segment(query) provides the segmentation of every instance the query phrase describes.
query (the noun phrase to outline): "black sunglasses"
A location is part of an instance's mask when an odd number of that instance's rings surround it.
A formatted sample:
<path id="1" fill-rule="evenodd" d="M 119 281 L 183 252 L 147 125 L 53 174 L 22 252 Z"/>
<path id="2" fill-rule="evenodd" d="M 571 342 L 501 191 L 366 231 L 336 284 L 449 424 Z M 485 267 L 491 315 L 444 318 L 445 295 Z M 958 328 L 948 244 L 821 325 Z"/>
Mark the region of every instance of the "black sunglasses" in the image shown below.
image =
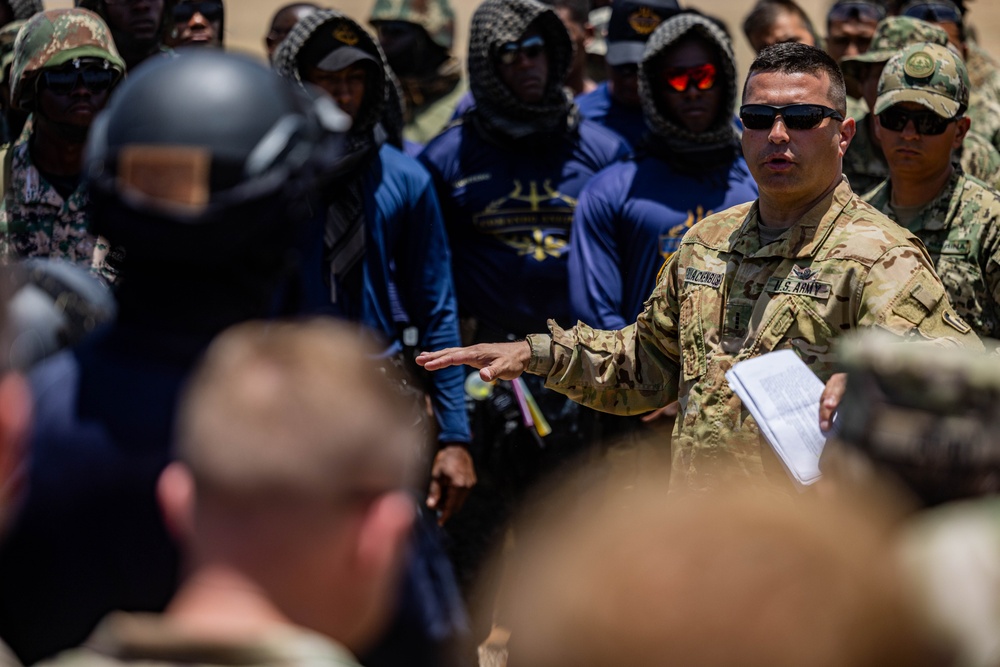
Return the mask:
<path id="1" fill-rule="evenodd" d="M 812 104 L 796 104 L 781 106 L 776 106 L 760 104 L 750 104 L 741 106 L 739 116 L 745 128 L 752 130 L 770 130 L 776 118 L 780 115 L 786 127 L 791 130 L 807 130 L 816 128 L 824 118 L 831 117 L 838 121 L 845 119 L 837 110 L 822 105 Z"/>
<path id="2" fill-rule="evenodd" d="M 882 127 L 890 131 L 901 132 L 911 120 L 918 134 L 934 136 L 944 133 L 949 125 L 959 117 L 944 118 L 929 110 L 912 111 L 896 106 L 891 106 L 877 116 L 879 122 Z"/>
<path id="3" fill-rule="evenodd" d="M 117 77 L 117 73 L 109 69 L 85 68 L 46 70 L 41 73 L 40 80 L 41 85 L 56 95 L 69 95 L 82 83 L 89 91 L 97 93 L 109 90 Z"/>
<path id="4" fill-rule="evenodd" d="M 534 59 L 540 56 L 544 50 L 545 46 L 545 41 L 543 37 L 538 35 L 527 38 L 519 42 L 508 42 L 501 45 L 497 51 L 497 56 L 501 64 L 508 65 L 514 64 L 522 54 L 529 59 Z"/>
<path id="5" fill-rule="evenodd" d="M 836 4 L 830 9 L 827 17 L 828 21 L 864 21 L 877 23 L 886 17 L 886 11 L 884 7 L 874 4 L 857 0 L 847 0 Z"/>
<path id="6" fill-rule="evenodd" d="M 941 3 L 929 2 L 910 6 L 903 11 L 902 15 L 923 20 L 934 23 L 954 23 L 958 24 L 962 23 L 962 16 L 960 10 L 952 6 Z"/>
<path id="7" fill-rule="evenodd" d="M 191 20 L 195 13 L 200 13 L 208 21 L 214 21 L 219 20 L 223 17 L 224 9 L 222 2 L 215 0 L 207 0 L 209 1 L 192 2 L 175 5 L 173 9 L 173 17 L 175 22 L 180 23 L 185 23 Z"/>

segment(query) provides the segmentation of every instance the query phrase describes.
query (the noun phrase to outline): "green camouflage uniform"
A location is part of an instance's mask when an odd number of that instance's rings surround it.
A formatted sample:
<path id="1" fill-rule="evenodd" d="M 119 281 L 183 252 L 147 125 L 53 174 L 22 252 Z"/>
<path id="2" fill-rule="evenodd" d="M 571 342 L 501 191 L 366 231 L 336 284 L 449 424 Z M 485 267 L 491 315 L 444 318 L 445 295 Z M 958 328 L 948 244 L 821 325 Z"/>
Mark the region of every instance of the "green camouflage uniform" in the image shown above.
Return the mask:
<path id="1" fill-rule="evenodd" d="M 97 240 L 88 230 L 87 202 L 88 196 L 82 184 L 65 200 L 41 175 L 33 163 L 30 150 L 33 122 L 30 118 L 20 137 L 9 150 L 9 183 L 5 172 L 5 195 L 0 208 L 0 249 L 6 256 L 62 258 L 87 267 L 92 265 Z M 43 70 L 67 65 L 83 58 L 99 58 L 122 76 L 125 66 L 114 45 L 108 28 L 96 14 L 83 9 L 49 10 L 36 15 L 18 32 L 11 71 L 12 101 L 20 107 L 37 113 L 35 98 L 36 79 Z"/>
<path id="2" fill-rule="evenodd" d="M 835 340 L 858 327 L 877 327 L 899 335 L 983 349 L 970 327 L 953 312 L 925 251 L 916 238 L 858 199 L 845 180 L 773 243 L 760 247 L 758 203 L 741 205 L 710 217 L 692 227 L 662 271 L 658 284 L 636 323 L 620 331 L 597 331 L 581 323 L 567 331 L 550 322 L 551 335 L 529 335 L 532 352 L 528 372 L 548 376 L 546 385 L 588 406 L 617 414 L 634 414 L 656 409 L 679 397 L 681 406 L 672 441 L 674 478 L 685 484 L 712 485 L 728 475 L 757 476 L 766 470 L 780 470 L 769 447 L 761 445 L 757 426 L 723 376 L 738 361 L 781 349 L 793 349 L 824 383 L 836 371 Z"/>
<path id="3" fill-rule="evenodd" d="M 981 337 L 1000 338 L 1000 200 L 995 192 L 980 181 L 966 176 L 956 169 L 948 183 L 937 197 L 923 208 L 920 214 L 906 227 L 923 241 L 956 311 Z M 887 181 L 864 198 L 873 206 L 891 218 L 896 219 L 891 203 L 891 182 Z"/>
<path id="4" fill-rule="evenodd" d="M 868 51 L 860 55 L 844 59 L 841 65 L 846 79 L 859 88 L 867 65 L 888 62 L 892 57 L 911 44 L 926 42 L 948 46 L 948 36 L 940 27 L 924 21 L 907 17 L 889 17 L 879 23 Z M 975 134 L 969 134 L 963 144 L 959 158 L 965 172 L 995 187 L 1000 185 L 1000 113 L 994 114 L 994 110 L 1000 111 L 991 102 L 984 102 L 982 108 L 970 110 Z M 867 114 L 857 118 L 857 133 L 844 157 L 843 170 L 856 193 L 866 193 L 888 178 L 888 167 L 880 149 L 876 146 L 870 125 L 874 119 Z"/>
<path id="5" fill-rule="evenodd" d="M 88 230 L 89 218 L 86 209 L 89 198 L 82 184 L 65 200 L 41 175 L 31 160 L 29 143 L 34 122 L 30 117 L 19 139 L 11 149 L 11 179 L 7 195 L 0 207 L 0 247 L 3 255 L 17 257 L 47 257 L 64 259 L 86 267 L 91 267 L 97 238 Z"/>
<path id="6" fill-rule="evenodd" d="M 1000 337 L 1000 221 L 1000 197 L 982 182 L 966 177 L 959 168 L 954 171 L 945 187 L 906 226 L 925 243 L 955 309 L 981 336 Z M 881 113 L 896 104 L 906 102 L 917 103 L 929 109 L 942 118 L 952 118 L 967 104 L 970 87 L 964 64 L 958 55 L 940 45 L 926 43 L 909 46 L 887 63 L 879 81 L 875 112 Z M 871 204 L 893 219 L 898 219 L 892 206 L 892 183 L 890 179 L 866 198 Z"/>
<path id="7" fill-rule="evenodd" d="M 460 100 L 469 89 L 462 75 L 462 65 L 458 59 L 451 55 L 436 71 L 425 77 L 398 77 L 406 105 L 406 124 L 403 130 L 404 139 L 424 145 L 448 125 Z M 453 9 L 447 0 L 376 0 L 369 23 L 377 27 L 381 21 L 403 21 L 417 25 L 424 29 L 433 42 L 449 53 L 453 47 L 455 24 Z"/>
<path id="8" fill-rule="evenodd" d="M 199 667 L 213 665 L 231 667 L 319 667 L 361 667 L 355 658 L 344 648 L 323 636 L 289 626 L 284 626 L 272 633 L 247 642 L 209 641 L 200 633 L 185 632 L 183 628 L 171 623 L 169 618 L 151 614 L 129 614 L 117 612 L 105 618 L 82 647 L 68 651 L 40 664 L 49 667 L 116 667 L 126 665 L 142 665 L 146 667 L 168 667 L 180 665 Z"/>
<path id="9" fill-rule="evenodd" d="M 973 89 L 992 101 L 1000 103 L 1000 71 L 995 60 L 980 46 L 969 38 L 966 42 L 966 64 Z"/>

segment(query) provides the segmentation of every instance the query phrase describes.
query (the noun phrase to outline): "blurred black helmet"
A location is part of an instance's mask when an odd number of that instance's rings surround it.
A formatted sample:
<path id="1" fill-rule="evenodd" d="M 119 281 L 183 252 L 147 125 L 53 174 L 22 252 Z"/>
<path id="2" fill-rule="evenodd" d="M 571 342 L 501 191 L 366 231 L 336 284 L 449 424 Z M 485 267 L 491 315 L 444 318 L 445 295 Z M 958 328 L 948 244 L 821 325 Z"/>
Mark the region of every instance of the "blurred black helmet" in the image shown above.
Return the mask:
<path id="1" fill-rule="evenodd" d="M 212 50 L 181 50 L 177 57 L 148 62 L 122 84 L 91 128 L 84 163 L 84 176 L 89 185 L 94 230 L 125 255 L 129 271 L 141 263 L 166 261 L 190 266 L 229 265 L 271 253 L 294 235 L 299 223 L 310 216 L 319 179 L 340 157 L 340 142 L 351 121 L 326 96 L 312 96 L 282 79 L 269 69 L 247 58 Z"/>

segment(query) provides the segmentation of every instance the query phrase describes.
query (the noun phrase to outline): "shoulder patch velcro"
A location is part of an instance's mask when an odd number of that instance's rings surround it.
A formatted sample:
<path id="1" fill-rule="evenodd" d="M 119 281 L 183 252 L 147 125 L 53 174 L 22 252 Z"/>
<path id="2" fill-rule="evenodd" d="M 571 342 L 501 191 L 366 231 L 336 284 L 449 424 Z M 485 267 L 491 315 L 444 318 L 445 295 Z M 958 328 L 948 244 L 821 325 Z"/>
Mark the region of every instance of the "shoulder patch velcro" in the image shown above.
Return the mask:
<path id="1" fill-rule="evenodd" d="M 971 327 L 956 314 L 949 309 L 944 309 L 942 315 L 944 322 L 961 333 L 962 334 L 966 334 L 971 331 Z"/>

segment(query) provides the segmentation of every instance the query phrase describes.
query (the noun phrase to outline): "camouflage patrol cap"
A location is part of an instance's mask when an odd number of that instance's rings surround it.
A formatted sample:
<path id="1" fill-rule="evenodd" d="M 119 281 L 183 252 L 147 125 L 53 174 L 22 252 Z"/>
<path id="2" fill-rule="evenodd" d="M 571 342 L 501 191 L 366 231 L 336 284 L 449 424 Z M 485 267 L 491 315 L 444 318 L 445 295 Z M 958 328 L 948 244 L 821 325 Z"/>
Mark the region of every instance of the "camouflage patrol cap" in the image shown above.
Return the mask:
<path id="1" fill-rule="evenodd" d="M 455 29 L 454 11 L 448 0 L 376 0 L 369 22 L 376 27 L 379 22 L 388 21 L 400 21 L 412 23 L 421 26 L 436 44 L 449 51 L 453 48 Z"/>
<path id="2" fill-rule="evenodd" d="M 872 63 L 885 63 L 907 46 L 915 43 L 926 42 L 947 46 L 948 42 L 948 35 L 942 28 L 922 20 L 908 17 L 888 17 L 877 24 L 868 51 L 860 55 L 844 58 L 840 63 L 845 79 L 854 84 L 860 85 L 865 65 Z"/>
<path id="3" fill-rule="evenodd" d="M 106 61 L 107 66 L 124 75 L 125 65 L 114 44 L 109 28 L 98 15 L 87 10 L 75 8 L 45 11 L 32 17 L 19 31 L 14 47 L 14 55 L 11 73 L 11 98 L 14 105 L 28 110 L 32 109 L 34 98 L 34 80 L 42 70 L 56 68 L 81 58 L 97 58 Z"/>
<path id="4" fill-rule="evenodd" d="M 887 63 L 878 83 L 878 97 L 873 111 L 876 115 L 893 105 L 904 102 L 915 102 L 933 111 L 943 118 L 951 118 L 961 113 L 968 107 L 970 84 L 966 68 L 960 57 L 947 48 L 936 44 L 922 43 L 909 46 L 901 53 L 895 56 Z"/>
<path id="5" fill-rule="evenodd" d="M 874 330 L 847 340 L 840 349 L 841 363 L 847 374 L 847 389 L 839 407 L 837 444 L 859 451 L 882 468 L 893 473 L 928 504 L 964 496 L 1000 491 L 1000 357 L 960 348 L 943 348 L 927 342 L 909 342 Z"/>
<path id="6" fill-rule="evenodd" d="M 0 82 L 7 81 L 8 69 L 11 65 L 13 61 L 14 45 L 19 29 L 28 21 L 24 20 L 17 20 L 3 26 L 0 30 Z"/>

